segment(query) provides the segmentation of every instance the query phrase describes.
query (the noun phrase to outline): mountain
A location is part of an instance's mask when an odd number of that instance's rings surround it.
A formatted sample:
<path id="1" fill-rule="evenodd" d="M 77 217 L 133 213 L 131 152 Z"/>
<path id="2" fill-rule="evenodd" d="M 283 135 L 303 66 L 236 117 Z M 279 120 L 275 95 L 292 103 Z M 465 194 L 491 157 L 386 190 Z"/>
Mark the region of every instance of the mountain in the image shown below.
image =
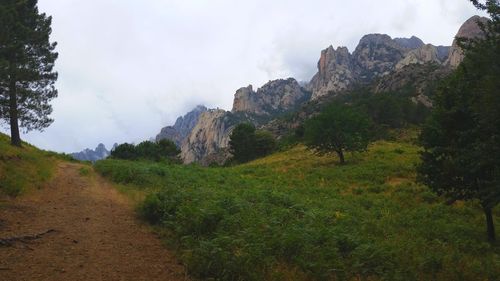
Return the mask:
<path id="1" fill-rule="evenodd" d="M 457 67 L 463 59 L 464 55 L 463 52 L 458 44 L 457 38 L 471 39 L 483 36 L 483 32 L 477 23 L 485 23 L 489 20 L 487 18 L 478 16 L 473 16 L 464 23 L 460 28 L 450 49 L 449 56 L 445 64 L 453 68 Z"/>
<path id="2" fill-rule="evenodd" d="M 267 129 L 278 135 L 282 135 L 288 130 L 315 113 L 321 104 L 340 94 L 349 94 L 349 91 L 359 86 L 368 87 L 373 93 L 388 92 L 403 93 L 416 103 L 420 103 L 427 107 L 432 107 L 431 97 L 438 82 L 456 68 L 463 58 L 463 54 L 455 39 L 451 47 L 426 44 L 420 39 L 414 36 L 407 38 L 393 38 L 385 34 L 369 34 L 362 37 L 352 55 L 346 47 L 329 47 L 321 51 L 320 58 L 317 65 L 318 71 L 308 83 L 299 83 L 294 78 L 271 80 L 255 91 L 252 85 L 238 89 L 234 95 L 233 108 L 229 111 L 199 107 L 178 120 L 174 126 L 163 128 L 157 139 L 166 138 L 174 140 L 181 148 L 181 157 L 185 163 L 199 162 L 206 165 L 213 162 L 222 163 L 230 156 L 228 149 L 229 136 L 236 125 L 242 122 L 250 122 L 258 127 Z M 465 22 L 458 32 L 457 37 L 475 38 L 482 35 L 477 22 L 488 19 L 475 16 Z M 298 118 L 286 124 L 276 118 L 293 111 Z"/>
<path id="3" fill-rule="evenodd" d="M 206 107 L 202 105 L 199 105 L 183 116 L 177 118 L 176 122 L 173 126 L 169 126 L 162 128 L 160 133 L 156 136 L 155 140 L 158 141 L 163 139 L 167 139 L 171 140 L 179 147 L 181 147 L 184 141 L 198 122 L 199 117 L 202 113 L 207 111 Z"/>
<path id="4" fill-rule="evenodd" d="M 84 150 L 80 152 L 70 154 L 72 157 L 78 160 L 83 161 L 88 161 L 95 162 L 106 158 L 109 157 L 110 153 L 106 148 L 104 144 L 103 145 L 102 143 L 97 146 L 95 150 L 87 149 Z"/>
<path id="5" fill-rule="evenodd" d="M 241 112 L 259 115 L 274 115 L 294 109 L 300 104 L 309 99 L 310 95 L 305 89 L 301 87 L 297 81 L 293 78 L 285 79 L 281 79 L 270 81 L 256 91 L 253 91 L 252 85 L 241 88 L 235 92 L 232 113 Z"/>

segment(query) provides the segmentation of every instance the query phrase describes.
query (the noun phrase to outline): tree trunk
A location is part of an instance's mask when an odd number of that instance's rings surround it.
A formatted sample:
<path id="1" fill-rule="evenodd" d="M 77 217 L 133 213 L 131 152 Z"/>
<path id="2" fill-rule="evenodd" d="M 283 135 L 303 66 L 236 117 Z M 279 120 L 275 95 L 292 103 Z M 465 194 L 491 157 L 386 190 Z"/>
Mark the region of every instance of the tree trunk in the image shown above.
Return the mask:
<path id="1" fill-rule="evenodd" d="M 495 242 L 496 238 L 493 219 L 492 210 L 490 207 L 483 207 L 486 219 L 487 229 L 488 240 L 491 242 Z"/>
<path id="2" fill-rule="evenodd" d="M 340 161 L 340 164 L 345 164 L 345 160 L 343 150 L 338 150 L 337 153 L 339 157 Z"/>
<path id="3" fill-rule="evenodd" d="M 16 83 L 15 79 L 14 79 L 11 74 L 9 86 L 9 105 L 10 109 L 9 113 L 10 117 L 11 140 L 11 144 L 15 146 L 21 147 L 22 144 L 21 141 L 19 130 L 18 119 L 18 113 L 17 94 Z"/>

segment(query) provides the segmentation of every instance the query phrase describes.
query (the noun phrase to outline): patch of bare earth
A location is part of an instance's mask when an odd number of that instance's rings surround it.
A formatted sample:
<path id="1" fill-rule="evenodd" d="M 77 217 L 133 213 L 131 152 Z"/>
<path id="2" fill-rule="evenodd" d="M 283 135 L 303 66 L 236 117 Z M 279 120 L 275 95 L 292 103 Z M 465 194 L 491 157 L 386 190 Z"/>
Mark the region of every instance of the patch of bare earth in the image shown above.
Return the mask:
<path id="1" fill-rule="evenodd" d="M 77 164 L 61 163 L 58 167 L 58 172 L 51 184 L 45 188 L 19 199 L 0 202 L 0 280 L 149 280 L 186 280 L 184 269 L 151 231 L 136 219 L 130 201 L 119 193 L 103 179 L 97 176 L 81 176 L 79 170 L 82 166 Z"/>

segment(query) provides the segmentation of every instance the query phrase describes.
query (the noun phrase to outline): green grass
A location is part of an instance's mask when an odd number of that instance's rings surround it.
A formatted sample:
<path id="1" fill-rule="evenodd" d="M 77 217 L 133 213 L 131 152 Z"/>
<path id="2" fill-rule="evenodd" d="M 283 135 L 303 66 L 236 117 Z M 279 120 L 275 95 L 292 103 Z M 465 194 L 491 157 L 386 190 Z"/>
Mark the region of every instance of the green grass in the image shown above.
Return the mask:
<path id="1" fill-rule="evenodd" d="M 141 215 L 163 232 L 168 243 L 177 250 L 179 257 L 193 276 L 204 279 L 231 280 L 495 280 L 500 274 L 500 249 L 487 243 L 481 209 L 475 202 L 459 202 L 449 206 L 425 187 L 415 183 L 415 166 L 418 162 L 418 147 L 407 142 L 393 142 L 381 141 L 373 144 L 368 152 L 347 156 L 348 165 L 339 166 L 335 157 L 317 157 L 301 146 L 244 165 L 226 168 L 205 168 L 194 165 L 187 166 L 113 160 L 99 161 L 95 167 L 98 172 L 118 183 L 147 194 L 139 209 Z M 495 212 L 497 226 L 499 210 Z"/>
<path id="2" fill-rule="evenodd" d="M 61 159 L 64 157 L 51 152 L 42 151 L 24 142 L 22 148 L 14 147 L 10 145 L 10 138 L 3 134 L 0 134 L 0 194 L 11 196 L 18 196 L 33 188 L 40 188 L 50 180 L 54 172 L 56 159 Z"/>

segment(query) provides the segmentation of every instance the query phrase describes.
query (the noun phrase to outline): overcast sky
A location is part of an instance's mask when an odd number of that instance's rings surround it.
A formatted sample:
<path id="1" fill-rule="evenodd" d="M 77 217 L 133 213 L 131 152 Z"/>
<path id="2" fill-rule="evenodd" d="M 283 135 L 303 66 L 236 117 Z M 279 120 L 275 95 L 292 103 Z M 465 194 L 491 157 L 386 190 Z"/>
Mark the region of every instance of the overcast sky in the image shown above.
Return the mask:
<path id="1" fill-rule="evenodd" d="M 35 132 L 24 135 L 24 139 L 42 148 L 62 152 L 73 152 L 95 147 L 100 141 L 109 147 L 116 142 L 137 142 L 155 136 L 163 126 L 172 124 L 178 116 L 182 115 L 198 104 L 231 110 L 234 92 L 239 88 L 251 84 L 256 88 L 273 79 L 293 77 L 300 81 L 309 81 L 314 74 L 321 50 L 329 46 L 347 46 L 351 53 L 364 33 L 386 33 L 393 37 L 408 37 L 415 35 L 427 43 L 438 45 L 450 45 L 462 22 L 478 12 L 467 0 L 308 0 L 255 0 L 251 1 L 225 0 L 39 0 L 39 9 L 53 16 L 53 40 L 58 42 L 59 59 L 55 64 L 60 77 L 57 84 L 60 96 L 53 102 L 55 123 L 42 133 Z"/>

